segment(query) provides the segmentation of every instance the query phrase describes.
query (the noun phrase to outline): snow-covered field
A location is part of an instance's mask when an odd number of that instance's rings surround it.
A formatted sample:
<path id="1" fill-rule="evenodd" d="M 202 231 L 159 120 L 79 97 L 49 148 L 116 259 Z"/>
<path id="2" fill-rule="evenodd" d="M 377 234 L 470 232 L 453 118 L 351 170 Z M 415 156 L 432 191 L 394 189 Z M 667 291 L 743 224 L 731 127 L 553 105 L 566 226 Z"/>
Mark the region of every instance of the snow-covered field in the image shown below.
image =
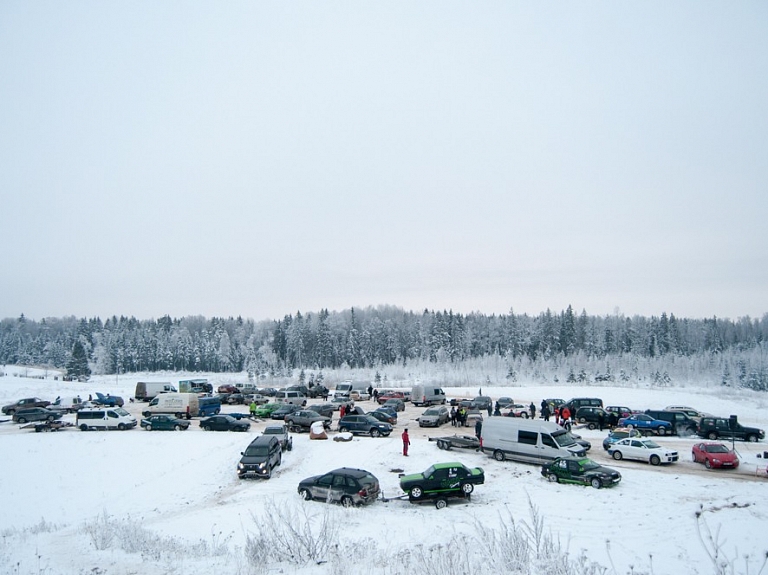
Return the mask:
<path id="1" fill-rule="evenodd" d="M 401 573 L 423 549 L 486 537 L 482 530 L 512 523 L 525 534 L 539 519 L 572 559 L 582 553 L 612 573 L 696 574 L 716 572 L 711 553 L 736 573 L 758 573 L 768 550 L 768 477 L 763 453 L 768 444 L 735 444 L 743 463 L 738 471 L 709 471 L 689 461 L 693 438 L 662 438 L 657 441 L 678 448 L 682 461 L 672 466 L 654 468 L 642 463 L 610 460 L 600 446 L 604 432 L 577 430 L 594 445 L 589 456 L 622 472 L 623 480 L 616 488 L 601 490 L 546 482 L 536 466 L 494 460 L 476 451 L 441 451 L 426 437 L 454 433 L 450 425 L 436 431 L 419 429 L 414 420 L 422 410 L 410 406 L 389 438 L 356 437 L 352 442 L 310 441 L 306 434 L 294 436 L 294 450 L 285 453 L 280 471 L 269 481 L 239 481 L 234 472 L 240 453 L 267 423 L 254 422 L 249 433 L 202 432 L 195 421 L 188 432 L 82 432 L 72 429 L 56 433 L 34 433 L 8 421 L 0 424 L 0 536 L 0 573 L 100 574 L 165 573 L 203 574 L 215 569 L 233 573 Z M 445 510 L 398 500 L 352 509 L 301 501 L 295 489 L 300 479 L 341 466 L 365 468 L 378 476 L 385 496 L 398 495 L 398 472 L 420 472 L 433 463 L 454 460 L 484 468 L 487 482 L 476 489 L 471 502 L 454 501 Z M 484 388 L 483 393 L 537 404 L 545 397 L 601 396 L 605 403 L 644 408 L 681 404 L 719 415 L 738 414 L 741 423 L 768 428 L 768 396 L 720 389 L 663 389 L 518 386 L 511 388 Z M 329 551 L 328 563 L 297 565 L 288 561 L 257 566 L 246 558 L 247 541 L 264 529 L 266 512 L 294 523 L 329 518 L 338 529 L 339 547 Z M 8 366 L 0 380 L 0 405 L 33 395 L 52 400 L 58 395 L 87 395 L 99 391 L 129 398 L 138 380 L 177 381 L 185 375 L 151 374 L 94 377 L 86 383 L 33 379 L 34 371 Z M 406 425 L 411 433 L 411 456 L 402 457 L 400 433 Z M 466 548 L 473 573 L 482 572 L 484 564 L 473 556 L 483 545 Z M 446 389 L 450 396 L 474 396 L 476 389 Z M 137 416 L 141 405 L 125 403 Z M 214 385 L 224 381 L 211 376 Z"/>

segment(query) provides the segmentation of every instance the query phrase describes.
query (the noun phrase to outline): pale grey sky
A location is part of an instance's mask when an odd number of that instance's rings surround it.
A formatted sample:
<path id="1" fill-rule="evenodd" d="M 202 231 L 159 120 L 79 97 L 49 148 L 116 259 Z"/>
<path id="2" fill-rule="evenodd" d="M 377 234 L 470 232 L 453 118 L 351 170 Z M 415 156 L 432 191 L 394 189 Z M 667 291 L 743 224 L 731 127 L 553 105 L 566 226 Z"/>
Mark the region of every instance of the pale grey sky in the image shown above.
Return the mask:
<path id="1" fill-rule="evenodd" d="M 260 320 L 290 313 L 386 304 L 419 311 L 425 308 L 488 313 L 558 311 L 572 304 L 577 311 L 695 317 L 760 317 L 768 308 L 768 2 L 217 2 L 5 2 L 0 3 L 0 317 L 92 316 L 239 315 Z"/>

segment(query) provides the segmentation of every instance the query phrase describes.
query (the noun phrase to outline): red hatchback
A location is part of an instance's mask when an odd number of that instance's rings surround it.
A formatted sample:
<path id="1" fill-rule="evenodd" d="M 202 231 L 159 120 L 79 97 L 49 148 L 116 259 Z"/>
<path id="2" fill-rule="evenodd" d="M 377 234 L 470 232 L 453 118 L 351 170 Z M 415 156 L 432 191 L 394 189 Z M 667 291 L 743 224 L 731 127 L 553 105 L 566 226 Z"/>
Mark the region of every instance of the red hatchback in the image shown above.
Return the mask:
<path id="1" fill-rule="evenodd" d="M 695 444 L 692 449 L 692 458 L 694 462 L 703 463 L 708 469 L 715 468 L 738 468 L 739 464 L 739 459 L 735 452 L 731 450 L 725 445 L 721 443 L 715 443 L 705 442 Z"/>

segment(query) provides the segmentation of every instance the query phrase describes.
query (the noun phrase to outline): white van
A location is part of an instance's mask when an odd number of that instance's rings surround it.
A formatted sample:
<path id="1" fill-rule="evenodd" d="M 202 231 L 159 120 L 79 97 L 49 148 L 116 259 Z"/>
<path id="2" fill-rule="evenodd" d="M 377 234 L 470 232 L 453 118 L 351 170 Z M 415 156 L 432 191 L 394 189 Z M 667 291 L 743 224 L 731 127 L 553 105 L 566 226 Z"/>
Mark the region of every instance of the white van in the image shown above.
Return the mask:
<path id="1" fill-rule="evenodd" d="M 446 403 L 446 396 L 444 392 L 440 387 L 429 385 L 414 385 L 411 391 L 411 402 L 417 406 L 428 406 Z"/>
<path id="2" fill-rule="evenodd" d="M 569 432 L 553 422 L 499 416 L 487 418 L 482 424 L 481 437 L 483 451 L 491 454 L 498 461 L 509 459 L 529 463 L 543 463 L 552 461 L 559 457 L 577 456 L 582 457 L 586 455 L 584 447 L 577 442 Z"/>
<path id="3" fill-rule="evenodd" d="M 346 381 L 337 384 L 334 393 L 334 398 L 353 399 L 351 396 L 352 392 L 357 392 L 357 399 L 362 400 L 370 399 L 370 396 L 368 392 L 368 388 L 373 386 L 369 383 L 364 381 L 358 381 L 354 382 Z"/>
<path id="4" fill-rule="evenodd" d="M 48 406 L 48 409 L 62 411 L 68 413 L 73 413 L 80 409 L 84 408 L 86 406 L 79 396 L 75 397 L 68 396 L 66 397 L 58 397 L 52 404 Z"/>
<path id="5" fill-rule="evenodd" d="M 197 417 L 199 414 L 199 399 L 197 393 L 162 393 L 151 400 L 146 409 L 141 413 L 145 418 L 155 414 L 171 414 L 178 418 L 191 417 Z"/>
<path id="6" fill-rule="evenodd" d="M 81 431 L 94 430 L 104 430 L 113 429 L 124 430 L 136 427 L 138 420 L 124 409 L 120 407 L 115 407 L 105 408 L 92 408 L 82 409 L 77 412 L 76 419 L 76 425 Z"/>
<path id="7" fill-rule="evenodd" d="M 275 396 L 275 402 L 286 403 L 296 405 L 302 407 L 306 406 L 307 402 L 306 397 L 298 391 L 278 391 Z"/>
<path id="8" fill-rule="evenodd" d="M 134 395 L 135 399 L 141 401 L 149 401 L 158 395 L 164 393 L 176 393 L 178 390 L 169 382 L 137 382 L 136 389 Z"/>

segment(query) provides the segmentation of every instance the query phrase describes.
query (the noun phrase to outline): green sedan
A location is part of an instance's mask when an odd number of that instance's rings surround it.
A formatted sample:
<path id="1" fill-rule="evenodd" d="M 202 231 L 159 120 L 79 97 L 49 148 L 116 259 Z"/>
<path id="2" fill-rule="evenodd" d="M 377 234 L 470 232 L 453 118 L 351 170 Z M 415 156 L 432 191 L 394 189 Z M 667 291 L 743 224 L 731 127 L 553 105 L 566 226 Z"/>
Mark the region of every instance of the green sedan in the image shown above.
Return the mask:
<path id="1" fill-rule="evenodd" d="M 585 485 L 590 485 L 597 489 L 618 484 L 621 479 L 620 473 L 613 469 L 602 466 L 588 458 L 567 457 L 556 459 L 552 462 L 542 466 L 541 474 L 551 482 L 570 483 Z"/>
<path id="2" fill-rule="evenodd" d="M 284 405 L 283 403 L 278 403 L 272 402 L 257 407 L 253 412 L 256 417 L 263 418 L 269 418 L 273 412 Z"/>

